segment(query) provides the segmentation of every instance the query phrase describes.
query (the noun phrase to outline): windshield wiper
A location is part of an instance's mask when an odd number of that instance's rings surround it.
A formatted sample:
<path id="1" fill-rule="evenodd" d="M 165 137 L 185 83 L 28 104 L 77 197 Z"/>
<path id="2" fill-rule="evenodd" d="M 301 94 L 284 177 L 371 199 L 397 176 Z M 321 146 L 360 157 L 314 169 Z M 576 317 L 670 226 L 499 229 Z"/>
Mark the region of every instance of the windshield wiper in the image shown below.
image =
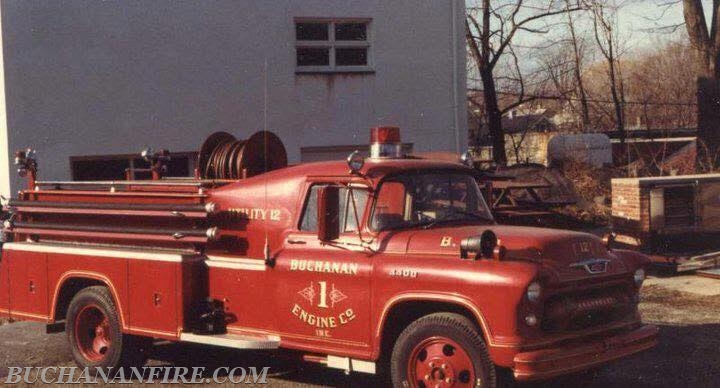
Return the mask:
<path id="1" fill-rule="evenodd" d="M 485 217 L 481 215 L 474 212 L 467 211 L 455 208 L 451 208 L 452 213 L 460 214 L 472 217 L 476 219 L 476 220 L 489 221 L 493 221 L 493 219 L 491 218 Z"/>
<path id="2" fill-rule="evenodd" d="M 415 224 L 415 226 L 420 226 L 424 228 L 424 229 L 428 229 L 440 222 L 465 221 L 467 221 L 467 219 L 448 217 L 444 217 L 440 218 L 433 218 L 421 221 Z M 471 217 L 479 221 L 483 221 L 492 222 L 493 219 L 482 216 L 473 212 L 465 211 L 460 209 L 452 208 L 448 208 L 452 213 L 450 214 L 459 214 Z"/>

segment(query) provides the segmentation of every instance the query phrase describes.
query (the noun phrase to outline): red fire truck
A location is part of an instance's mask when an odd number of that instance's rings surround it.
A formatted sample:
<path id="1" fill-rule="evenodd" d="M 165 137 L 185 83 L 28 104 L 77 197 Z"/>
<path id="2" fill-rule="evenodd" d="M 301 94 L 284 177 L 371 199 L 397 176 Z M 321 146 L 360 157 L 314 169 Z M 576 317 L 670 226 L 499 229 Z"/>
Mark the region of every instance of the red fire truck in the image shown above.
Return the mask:
<path id="1" fill-rule="evenodd" d="M 642 324 L 637 308 L 647 257 L 635 252 L 611 249 L 609 240 L 578 232 L 496 225 L 479 188 L 476 171 L 464 165 L 402 156 L 398 127 L 381 127 L 372 129 L 369 159 L 355 152 L 345 161 L 302 164 L 288 167 L 283 144 L 270 132 L 260 132 L 243 141 L 223 132 L 212 135 L 201 148 L 195 179 L 162 177 L 168 152 L 145 152 L 150 167 L 127 175 L 153 174 L 154 179 L 87 182 L 37 181 L 37 165 L 31 152 L 17 152 L 16 161 L 30 186 L 4 205 L 11 217 L 5 221 L 0 272 L 0 315 L 13 319 L 46 322 L 50 331 L 66 330 L 74 360 L 81 367 L 114 367 L 142 365 L 153 339 L 205 344 L 241 349 L 283 349 L 308 361 L 351 372 L 387 373 L 396 387 L 493 387 L 501 374 L 520 380 L 544 379 L 594 369 L 606 363 L 653 347 L 657 342 L 657 327 Z"/>

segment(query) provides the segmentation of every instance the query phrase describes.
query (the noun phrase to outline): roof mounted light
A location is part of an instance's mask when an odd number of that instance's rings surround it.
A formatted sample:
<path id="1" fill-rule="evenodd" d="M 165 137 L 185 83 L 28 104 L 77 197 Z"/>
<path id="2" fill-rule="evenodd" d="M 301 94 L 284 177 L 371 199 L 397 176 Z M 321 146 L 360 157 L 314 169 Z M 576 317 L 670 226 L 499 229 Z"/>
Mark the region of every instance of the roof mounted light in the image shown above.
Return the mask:
<path id="1" fill-rule="evenodd" d="M 364 165 L 364 158 L 358 150 L 354 150 L 347 158 L 347 163 L 352 173 L 357 173 L 361 170 Z"/>
<path id="2" fill-rule="evenodd" d="M 469 150 L 467 151 L 466 151 L 460 156 L 460 160 L 461 164 L 462 164 L 469 167 L 474 167 L 474 163 L 472 155 Z"/>
<path id="3" fill-rule="evenodd" d="M 370 144 L 370 157 L 374 159 L 377 158 L 402 158 L 402 145 L 400 137 L 400 131 L 399 127 L 387 126 L 380 126 L 378 127 L 371 128 Z"/>

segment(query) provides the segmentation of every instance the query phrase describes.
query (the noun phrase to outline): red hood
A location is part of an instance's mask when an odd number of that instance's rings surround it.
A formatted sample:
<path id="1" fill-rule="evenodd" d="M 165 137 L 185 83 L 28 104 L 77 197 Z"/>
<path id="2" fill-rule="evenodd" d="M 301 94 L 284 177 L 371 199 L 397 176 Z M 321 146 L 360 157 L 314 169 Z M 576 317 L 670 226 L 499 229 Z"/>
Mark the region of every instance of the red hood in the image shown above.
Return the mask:
<path id="1" fill-rule="evenodd" d="M 426 255 L 451 256 L 460 259 L 460 241 L 466 237 L 479 235 L 488 228 L 497 235 L 501 245 L 507 249 L 507 260 L 519 260 L 537 262 L 551 269 L 564 278 L 578 278 L 592 276 L 583 266 L 574 264 L 593 259 L 610 260 L 604 275 L 626 272 L 627 268 L 623 262 L 608 251 L 600 238 L 591 234 L 562 230 L 526 227 L 491 225 L 483 226 L 476 225 L 472 226 L 450 226 L 390 233 L 384 238 L 386 250 L 411 255 Z"/>

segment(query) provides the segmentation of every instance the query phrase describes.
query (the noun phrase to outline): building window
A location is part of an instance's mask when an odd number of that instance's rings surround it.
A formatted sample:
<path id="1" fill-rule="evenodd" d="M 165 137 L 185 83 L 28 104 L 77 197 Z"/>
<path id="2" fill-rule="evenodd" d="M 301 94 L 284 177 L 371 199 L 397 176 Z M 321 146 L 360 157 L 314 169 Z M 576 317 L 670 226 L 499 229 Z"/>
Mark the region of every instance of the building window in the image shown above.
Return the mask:
<path id="1" fill-rule="evenodd" d="M 309 20 L 304 19 L 295 21 L 296 52 L 296 64 L 298 73 L 310 73 L 365 72 L 371 72 L 370 51 L 369 20 Z"/>

